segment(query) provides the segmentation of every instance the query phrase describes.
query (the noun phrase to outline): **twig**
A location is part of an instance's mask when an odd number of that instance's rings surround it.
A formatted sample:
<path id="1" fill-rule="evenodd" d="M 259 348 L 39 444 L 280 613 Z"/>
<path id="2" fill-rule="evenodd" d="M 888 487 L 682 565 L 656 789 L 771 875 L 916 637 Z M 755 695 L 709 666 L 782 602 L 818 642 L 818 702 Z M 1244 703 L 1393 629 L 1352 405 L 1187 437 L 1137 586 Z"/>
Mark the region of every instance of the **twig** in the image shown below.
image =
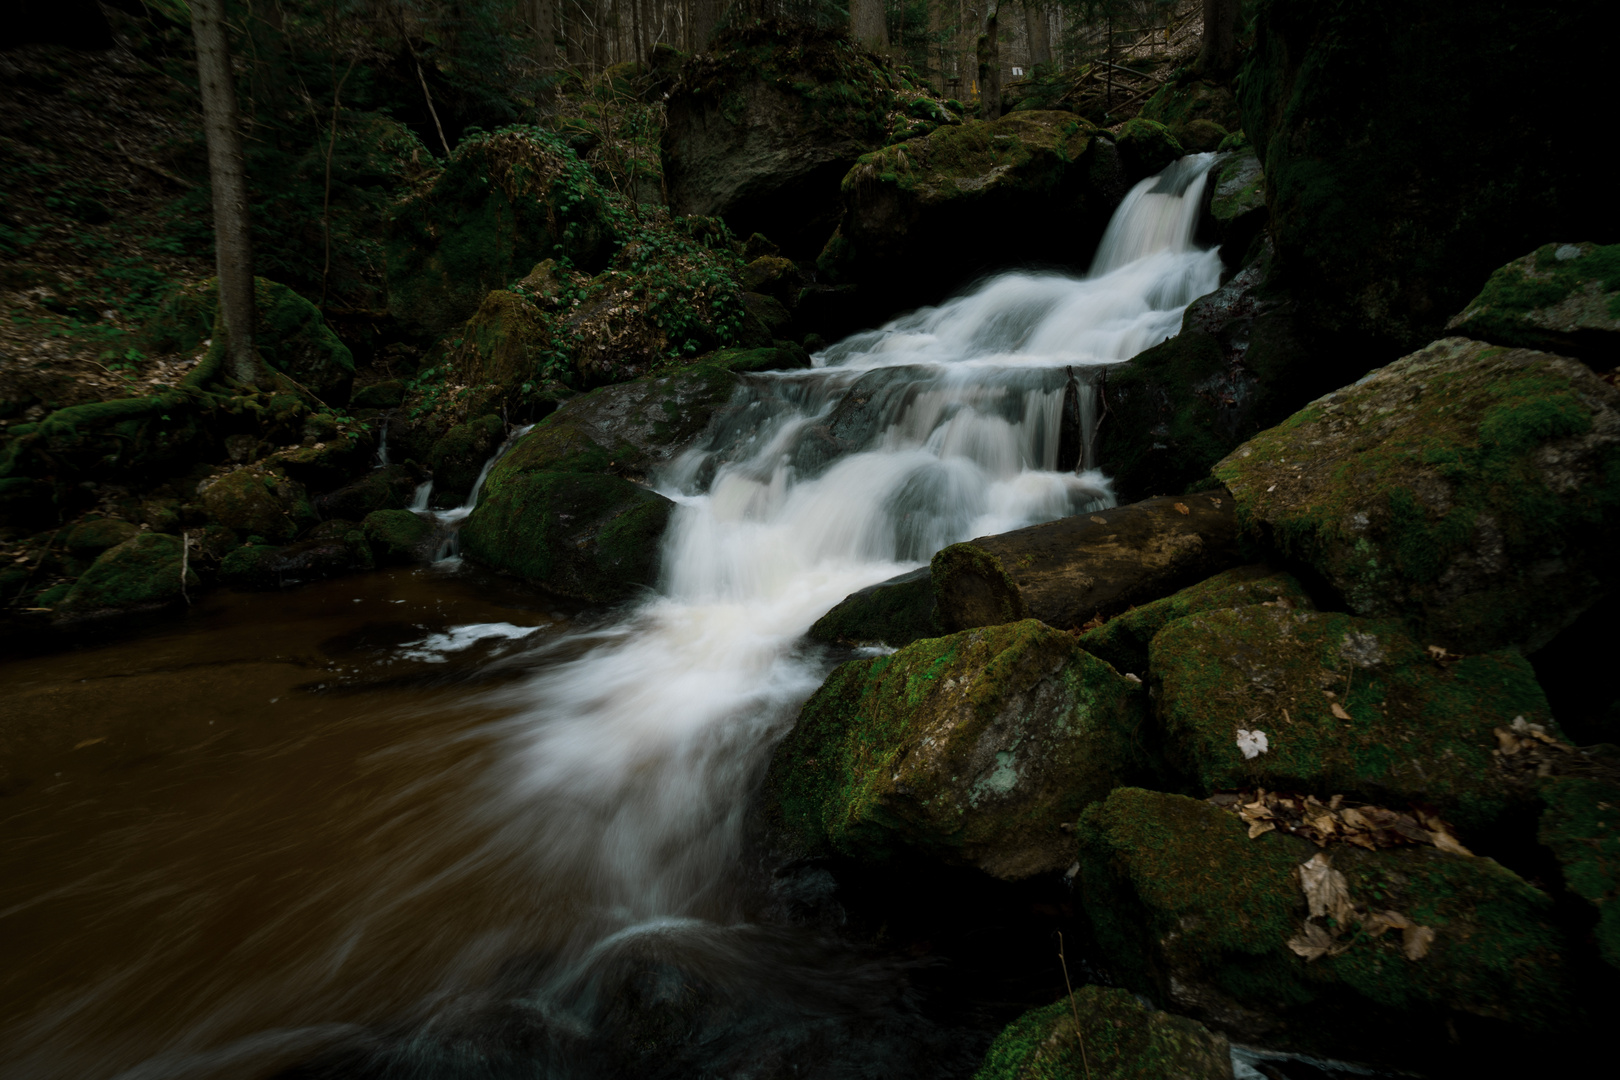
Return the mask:
<path id="1" fill-rule="evenodd" d="M 190 543 L 188 531 L 183 530 L 182 535 L 183 546 L 182 553 L 182 566 L 180 572 L 180 584 L 183 598 L 188 606 L 192 605 L 186 589 L 186 580 L 189 569 L 189 549 Z"/>
<path id="2" fill-rule="evenodd" d="M 1066 964 L 1062 932 L 1058 930 L 1060 964 L 1062 968 L 1075 1025 L 1075 1029 L 1082 1056 L 1082 1061 L 1086 1077 L 1090 1080 L 1089 1062 L 1086 1052 L 1077 1005 Z"/>

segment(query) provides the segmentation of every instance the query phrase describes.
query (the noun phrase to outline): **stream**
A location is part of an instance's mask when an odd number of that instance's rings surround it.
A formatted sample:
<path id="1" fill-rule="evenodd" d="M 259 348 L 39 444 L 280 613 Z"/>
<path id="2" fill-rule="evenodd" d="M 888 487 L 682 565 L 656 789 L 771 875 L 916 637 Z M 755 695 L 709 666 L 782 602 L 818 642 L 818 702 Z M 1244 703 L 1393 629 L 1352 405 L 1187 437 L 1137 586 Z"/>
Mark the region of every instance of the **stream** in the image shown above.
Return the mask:
<path id="1" fill-rule="evenodd" d="M 748 377 L 720 424 L 652 481 L 678 508 L 663 542 L 660 588 L 618 612 L 587 611 L 452 559 L 269 595 L 210 595 L 180 623 L 119 644 L 0 665 L 6 692 L 0 729 L 0 942 L 0 1060 L 12 1077 L 970 1076 L 993 1033 L 1049 989 L 994 984 L 996 945 L 943 948 L 958 966 L 924 955 L 922 930 L 889 928 L 887 899 L 865 906 L 824 867 L 773 868 L 752 843 L 750 801 L 776 742 L 841 655 L 804 642 L 808 626 L 850 592 L 920 567 L 945 544 L 1113 505 L 1113 490 L 1086 453 L 1100 411 L 1094 373 L 1176 333 L 1186 304 L 1219 285 L 1220 259 L 1191 243 L 1211 154 L 1190 156 L 1133 189 L 1114 216 L 1088 275 L 1002 273 L 961 296 L 832 345 L 808 369 Z M 1066 395 L 1077 395 L 1082 431 L 1079 469 L 1060 469 Z M 959 890 L 960 911 L 980 902 L 971 881 L 918 868 L 906 887 Z M 990 897 L 981 911 L 987 927 L 1008 918 L 1003 945 L 1026 931 Z M 1021 911 L 1062 907 L 1034 886 L 1015 894 Z M 876 898 L 895 882 L 874 877 L 866 891 Z"/>

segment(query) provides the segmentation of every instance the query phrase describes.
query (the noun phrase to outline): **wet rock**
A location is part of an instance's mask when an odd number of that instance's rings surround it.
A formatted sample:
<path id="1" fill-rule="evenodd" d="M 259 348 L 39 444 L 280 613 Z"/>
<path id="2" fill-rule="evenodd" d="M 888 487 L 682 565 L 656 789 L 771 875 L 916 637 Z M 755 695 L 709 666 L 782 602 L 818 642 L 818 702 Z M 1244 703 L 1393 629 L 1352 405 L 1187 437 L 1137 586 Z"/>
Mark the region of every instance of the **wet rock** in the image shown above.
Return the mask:
<path id="1" fill-rule="evenodd" d="M 813 254 L 837 221 L 840 180 L 860 155 L 882 145 L 894 93 L 875 60 L 837 32 L 746 25 L 724 33 L 707 53 L 689 58 L 665 106 L 662 156 L 671 209 L 677 214 L 722 217 L 738 235 L 762 232 L 793 253 Z"/>
<path id="2" fill-rule="evenodd" d="M 1089 1075 L 1094 1080 L 1227 1080 L 1233 1076 L 1231 1052 L 1227 1039 L 1186 1018 L 1151 1009 L 1127 990 L 1085 985 L 1059 1002 L 1025 1013 L 996 1037 L 975 1080 L 1048 1080 Z"/>
<path id="3" fill-rule="evenodd" d="M 932 617 L 934 599 L 929 567 L 923 567 L 853 593 L 820 618 L 806 634 L 810 640 L 831 644 L 858 646 L 878 644 L 899 648 L 920 638 L 936 636 L 940 632 Z"/>
<path id="4" fill-rule="evenodd" d="M 616 239 L 606 213 L 607 199 L 588 169 L 558 135 L 531 128 L 463 138 L 438 178 L 399 204 L 390 219 L 385 251 L 390 312 L 408 326 L 430 333 L 444 332 L 471 317 L 491 290 L 505 288 L 545 257 L 564 258 L 590 273 L 605 267 Z"/>
<path id="5" fill-rule="evenodd" d="M 1348 908 L 1340 908 L 1336 927 L 1324 917 L 1309 920 L 1332 945 L 1311 961 L 1288 946 L 1306 933 L 1308 910 L 1299 869 L 1319 854 L 1307 840 L 1272 832 L 1250 839 L 1238 815 L 1180 796 L 1123 787 L 1085 812 L 1079 821 L 1081 894 L 1100 947 L 1128 986 L 1190 1013 L 1244 1041 L 1264 1040 L 1266 1045 L 1397 1055 L 1403 1042 L 1427 1035 L 1449 1017 L 1489 1019 L 1498 1038 L 1514 1031 L 1567 1029 L 1574 1020 L 1561 957 L 1569 946 L 1552 924 L 1552 900 L 1491 859 L 1453 855 L 1428 846 L 1371 851 L 1340 844 L 1323 853 L 1343 880 Z M 1394 912 L 1435 933 L 1415 959 L 1403 930 L 1379 930 L 1378 912 Z M 1376 1047 L 1366 1040 L 1370 1029 L 1381 1032 Z"/>
<path id="6" fill-rule="evenodd" d="M 1565 888 L 1597 908 L 1599 917 L 1594 934 L 1600 955 L 1608 964 L 1620 968 L 1620 783 L 1616 783 L 1611 772 L 1611 778 L 1559 777 L 1546 782 L 1541 793 L 1547 807 L 1540 821 L 1539 840 L 1550 849 L 1562 865 Z"/>
<path id="7" fill-rule="evenodd" d="M 433 498 L 436 506 L 451 507 L 464 503 L 485 464 L 506 437 L 506 428 L 499 416 L 489 414 L 450 428 L 434 442 L 428 458 L 434 481 Z"/>
<path id="8" fill-rule="evenodd" d="M 766 782 L 767 812 L 789 848 L 832 851 L 876 861 L 909 849 L 1010 880 L 1064 868 L 1072 862 L 1072 842 L 1061 826 L 1122 781 L 1151 770 L 1137 735 L 1146 702 L 1142 687 L 1078 648 L 1071 636 L 1031 620 L 914 642 L 892 655 L 850 661 L 837 669 L 805 705 L 792 731 L 776 751 Z"/>
<path id="9" fill-rule="evenodd" d="M 1168 623 L 1152 640 L 1148 665 L 1169 760 L 1188 777 L 1196 794 L 1259 788 L 1314 794 L 1324 802 L 1336 793 L 1392 806 L 1428 805 L 1463 829 L 1481 829 L 1529 801 L 1530 792 L 1496 765 L 1497 728 L 1510 729 L 1518 722 L 1541 725 L 1558 736 L 1545 697 L 1527 660 L 1512 650 L 1440 662 L 1407 634 L 1400 623 L 1301 610 L 1275 602 L 1192 614 Z M 1238 731 L 1264 732 L 1267 748 L 1250 758 Z"/>
<path id="10" fill-rule="evenodd" d="M 434 525 L 417 514 L 405 509 L 382 509 L 369 512 L 361 523 L 361 529 L 378 562 L 386 564 L 402 564 L 425 560 L 433 555 L 427 548 L 437 533 Z"/>
<path id="11" fill-rule="evenodd" d="M 1206 206 L 1199 225 L 1198 237 L 1202 242 L 1219 244 L 1223 261 L 1228 267 L 1236 269 L 1244 264 L 1252 246 L 1263 231 L 1267 221 L 1265 178 L 1258 156 L 1251 149 L 1243 149 L 1215 165 L 1206 184 Z"/>
<path id="12" fill-rule="evenodd" d="M 255 466 L 248 466 L 223 475 L 200 489 L 203 505 L 212 519 L 244 536 L 257 536 L 274 541 L 289 540 L 317 521 L 315 511 L 309 502 L 303 485 L 281 474 Z"/>
<path id="13" fill-rule="evenodd" d="M 777 254 L 762 254 L 746 264 L 739 280 L 744 290 L 769 296 L 789 308 L 796 304 L 800 292 L 806 283 L 803 274 L 793 262 Z"/>
<path id="14" fill-rule="evenodd" d="M 1187 152 L 1166 126 L 1153 120 L 1139 116 L 1126 122 L 1120 129 L 1117 136 L 1118 153 L 1128 178 L 1132 183 L 1158 173 Z"/>
<path id="15" fill-rule="evenodd" d="M 1311 322 L 1322 329 L 1323 341 L 1375 340 L 1379 350 L 1409 351 L 1434 338 L 1492 270 L 1553 237 L 1616 236 L 1619 214 L 1604 174 L 1589 168 L 1593 143 L 1588 118 L 1564 103 L 1603 97 L 1601 25 L 1608 8 L 1593 0 L 1562 5 L 1550 13 L 1511 5 L 1484 11 L 1466 0 L 1440 0 L 1416 10 L 1385 0 L 1360 4 L 1352 11 L 1323 0 L 1257 6 L 1253 50 L 1239 83 L 1244 128 L 1264 164 L 1275 246 Z M 1504 61 L 1523 71 L 1560 71 L 1565 77 L 1529 85 L 1487 74 Z M 1466 19 L 1468 35 L 1448 32 Z"/>
<path id="16" fill-rule="evenodd" d="M 375 469 L 350 484 L 315 499 L 313 505 L 322 518 L 336 518 L 359 521 L 376 510 L 402 509 L 408 506 L 423 478 L 421 471 L 411 464 L 387 466 Z"/>
<path id="17" fill-rule="evenodd" d="M 501 289 L 490 291 L 460 331 L 459 343 L 453 347 L 450 359 L 457 381 L 468 387 L 477 401 L 470 407 L 484 414 L 520 404 L 525 386 L 539 379 L 552 347 L 555 320 L 547 319 L 545 310 L 517 292 Z"/>
<path id="18" fill-rule="evenodd" d="M 1448 331 L 1494 344 L 1542 350 L 1585 359 L 1599 370 L 1609 370 L 1620 358 L 1620 244 L 1603 247 L 1589 243 L 1548 244 L 1494 272 L 1479 295 L 1446 324 Z"/>
<path id="19" fill-rule="evenodd" d="M 1137 606 L 1107 620 L 1103 625 L 1087 631 L 1078 638 L 1082 647 L 1122 672 L 1144 673 L 1148 670 L 1150 642 L 1171 621 L 1201 612 L 1282 601 L 1293 610 L 1310 610 L 1313 605 L 1298 581 L 1290 575 L 1253 564 L 1225 571 L 1166 597 Z"/>
<path id="20" fill-rule="evenodd" d="M 115 609 L 158 608 L 182 600 L 182 588 L 199 589 L 202 581 L 188 567 L 182 580 L 184 553 L 182 541 L 179 537 L 148 532 L 139 534 L 103 552 L 73 586 L 59 604 L 60 611 L 79 614 Z"/>
<path id="21" fill-rule="evenodd" d="M 1079 628 L 1094 618 L 1112 616 L 1131 606 L 1157 599 L 1239 562 L 1238 523 L 1230 496 L 1212 492 L 1182 497 L 1162 497 L 952 545 L 933 556 L 931 571 L 938 621 L 946 632 L 1034 618 L 1061 629 Z"/>
<path id="22" fill-rule="evenodd" d="M 1069 266 L 1088 261 L 1109 218 L 1130 185 L 1113 140 L 1086 121 L 1066 112 L 1017 112 L 993 121 L 970 121 L 866 155 L 843 180 L 840 225 L 818 259 L 818 268 L 836 283 L 852 283 L 880 290 L 890 312 L 937 301 L 956 287 L 994 269 L 1041 262 Z M 963 229 L 963 221 L 994 222 L 993 226 Z"/>
<path id="23" fill-rule="evenodd" d="M 1620 392 L 1571 359 L 1451 338 L 1439 341 L 1325 397 L 1248 442 L 1218 464 L 1213 473 L 1229 487 L 1248 535 L 1311 567 L 1342 595 L 1351 612 L 1366 616 L 1403 616 L 1424 642 L 1478 653 L 1514 644 L 1533 652 L 1604 594 L 1617 578 L 1611 554 L 1620 535 Z"/>

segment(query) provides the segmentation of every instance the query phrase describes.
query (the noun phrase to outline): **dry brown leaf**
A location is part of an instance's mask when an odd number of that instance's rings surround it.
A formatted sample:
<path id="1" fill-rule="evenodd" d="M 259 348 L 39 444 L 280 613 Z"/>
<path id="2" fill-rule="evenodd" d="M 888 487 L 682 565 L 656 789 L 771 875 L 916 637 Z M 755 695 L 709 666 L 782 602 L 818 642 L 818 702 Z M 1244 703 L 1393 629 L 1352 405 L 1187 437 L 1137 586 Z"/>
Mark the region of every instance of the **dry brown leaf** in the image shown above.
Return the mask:
<path id="1" fill-rule="evenodd" d="M 1432 843 L 1437 848 L 1448 853 L 1465 857 L 1473 857 L 1473 853 L 1447 832 L 1443 830 L 1430 830 L 1429 836 Z"/>
<path id="2" fill-rule="evenodd" d="M 1324 852 L 1319 852 L 1300 867 L 1301 884 L 1311 916 L 1326 916 L 1334 919 L 1339 926 L 1346 926 L 1354 911 L 1348 893 L 1347 880 L 1342 873 L 1332 868 L 1330 859 Z"/>
<path id="3" fill-rule="evenodd" d="M 1275 829 L 1275 824 L 1269 821 L 1261 821 L 1257 820 L 1250 824 L 1248 832 L 1248 838 L 1253 839 Z"/>
<path id="4" fill-rule="evenodd" d="M 1408 960 L 1417 961 L 1425 957 L 1431 948 L 1436 936 L 1436 931 L 1432 928 L 1412 924 L 1402 930 L 1402 940 L 1403 952 Z"/>
<path id="5" fill-rule="evenodd" d="M 1300 933 L 1287 941 L 1287 947 L 1310 962 L 1328 953 L 1334 945 L 1334 940 L 1327 930 L 1318 924 L 1307 922 Z"/>
<path id="6" fill-rule="evenodd" d="M 1178 502 L 1174 504 L 1175 510 L 1182 515 L 1186 515 L 1190 514 L 1190 510 L 1184 503 Z"/>
<path id="7" fill-rule="evenodd" d="M 1351 807 L 1345 807 L 1338 811 L 1339 818 L 1346 825 L 1355 829 L 1368 830 L 1374 827 L 1359 811 Z"/>
<path id="8" fill-rule="evenodd" d="M 1381 912 L 1372 912 L 1362 924 L 1362 930 L 1370 937 L 1376 939 L 1388 930 L 1393 929 L 1403 929 L 1416 925 L 1404 914 L 1391 910 Z"/>
<path id="9" fill-rule="evenodd" d="M 1353 718 L 1336 700 L 1330 704 L 1330 710 L 1333 716 L 1341 720 L 1349 720 Z"/>

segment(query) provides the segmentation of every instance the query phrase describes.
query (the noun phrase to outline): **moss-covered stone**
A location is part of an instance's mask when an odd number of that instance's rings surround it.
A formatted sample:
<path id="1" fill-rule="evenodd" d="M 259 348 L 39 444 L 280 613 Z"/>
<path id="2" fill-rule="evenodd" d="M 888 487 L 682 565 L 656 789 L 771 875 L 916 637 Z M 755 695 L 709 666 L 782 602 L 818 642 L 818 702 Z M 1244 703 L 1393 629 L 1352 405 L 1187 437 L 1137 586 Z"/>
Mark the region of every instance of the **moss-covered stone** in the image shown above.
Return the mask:
<path id="1" fill-rule="evenodd" d="M 404 400 L 405 388 L 403 383 L 396 379 L 389 379 L 360 388 L 353 393 L 351 400 L 352 407 L 356 409 L 390 409 L 399 407 Z"/>
<path id="2" fill-rule="evenodd" d="M 1213 473 L 1231 490 L 1247 533 L 1320 572 L 1357 615 L 1406 617 L 1427 643 L 1472 653 L 1512 645 L 1538 649 L 1589 606 L 1620 574 L 1611 556 L 1620 540 L 1620 392 L 1578 362 L 1542 353 L 1504 349 L 1456 338 L 1441 340 L 1319 400 L 1243 445 L 1216 466 Z"/>
<path id="3" fill-rule="evenodd" d="M 423 545 L 436 533 L 434 526 L 416 513 L 403 509 L 383 509 L 369 512 L 360 523 L 364 535 L 379 562 L 400 564 L 418 561 L 424 557 Z"/>
<path id="4" fill-rule="evenodd" d="M 281 549 L 273 545 L 257 544 L 247 544 L 228 552 L 221 561 L 219 572 L 220 583 L 230 588 L 242 591 L 270 591 L 280 587 L 280 577 L 274 564 Z"/>
<path id="5" fill-rule="evenodd" d="M 485 464 L 505 439 L 507 429 L 499 416 L 489 414 L 451 427 L 434 442 L 428 458 L 434 481 L 434 501 L 438 506 L 456 506 L 465 501 Z"/>
<path id="6" fill-rule="evenodd" d="M 851 661 L 836 669 L 804 707 L 792 732 L 776 750 L 765 785 L 771 814 L 790 844 L 878 860 L 907 848 L 1013 880 L 1067 866 L 1073 846 L 1061 826 L 1122 781 L 1150 770 L 1139 734 L 1145 703 L 1142 687 L 1078 648 L 1071 636 L 1030 620 L 914 642 L 892 655 Z"/>
<path id="7" fill-rule="evenodd" d="M 996 1038 L 973 1080 L 1070 1080 L 1087 1075 L 1093 1080 L 1228 1080 L 1233 1074 L 1229 1042 L 1195 1021 L 1144 1006 L 1134 995 L 1124 989 L 1084 986 L 1069 997 L 1021 1015 Z"/>
<path id="8" fill-rule="evenodd" d="M 273 369 L 287 375 L 329 405 L 347 405 L 355 371 L 351 352 L 327 325 L 319 308 L 289 287 L 262 277 L 255 277 L 255 348 Z M 191 352 L 212 336 L 218 301 L 217 279 L 209 279 L 197 285 L 185 287 L 170 295 L 142 331 L 145 345 L 154 352 Z"/>
<path id="9" fill-rule="evenodd" d="M 328 434 L 313 443 L 276 452 L 261 460 L 257 465 L 282 473 L 313 491 L 331 491 L 338 488 L 369 467 L 375 452 L 374 437 L 367 431 L 350 429 Z"/>
<path id="10" fill-rule="evenodd" d="M 1397 622 L 1359 619 L 1340 614 L 1298 611 L 1286 606 L 1257 605 L 1196 613 L 1169 623 L 1151 640 L 1149 664 L 1168 755 L 1201 794 L 1257 787 L 1313 793 L 1323 800 L 1338 793 L 1396 805 L 1428 804 L 1465 829 L 1488 825 L 1530 795 L 1494 765 L 1495 727 L 1511 727 L 1516 717 L 1557 730 L 1530 665 L 1517 652 L 1497 652 L 1439 665 Z M 1235 734 L 1241 729 L 1265 732 L 1269 748 L 1247 760 Z"/>
<path id="11" fill-rule="evenodd" d="M 181 538 L 163 534 L 142 533 L 102 553 L 85 573 L 77 580 L 59 606 L 63 611 L 84 612 L 166 605 L 181 599 L 184 553 Z M 201 583 L 196 574 L 187 568 L 183 585 L 190 589 L 200 588 Z"/>
<path id="12" fill-rule="evenodd" d="M 1149 647 L 1155 636 L 1170 622 L 1199 612 L 1281 601 L 1296 610 L 1309 610 L 1314 605 L 1293 576 L 1261 566 L 1247 566 L 1225 571 L 1171 595 L 1137 606 L 1080 635 L 1081 646 L 1122 672 L 1144 673 L 1149 667 Z"/>
<path id="13" fill-rule="evenodd" d="M 606 193 L 560 136 L 537 128 L 512 128 L 461 140 L 441 174 L 394 209 L 389 225 L 386 266 L 390 312 L 410 326 L 432 332 L 444 332 L 472 315 L 491 290 L 503 288 L 546 257 L 566 258 L 589 273 L 604 268 L 616 242 Z"/>
<path id="14" fill-rule="evenodd" d="M 1540 841 L 1551 849 L 1562 865 L 1566 889 L 1594 905 L 1600 912 L 1595 934 L 1600 954 L 1607 963 L 1620 968 L 1620 784 L 1582 777 L 1559 777 L 1546 782 L 1542 793 L 1547 806 L 1540 823 Z"/>
<path id="15" fill-rule="evenodd" d="M 934 600 L 929 568 L 925 567 L 852 593 L 819 619 L 806 634 L 810 640 L 846 646 L 880 644 L 898 648 L 924 637 L 936 636 L 940 631 L 932 616 Z"/>
<path id="16" fill-rule="evenodd" d="M 1568 947 L 1552 924 L 1552 900 L 1491 859 L 1456 856 L 1425 845 L 1372 852 L 1344 845 L 1331 849 L 1332 868 L 1344 875 L 1354 915 L 1341 952 L 1308 961 L 1287 948 L 1308 917 L 1298 869 L 1318 852 L 1307 840 L 1272 832 L 1251 840 L 1239 816 L 1191 798 L 1123 787 L 1083 814 L 1079 822 L 1080 882 L 1087 913 L 1106 957 L 1131 987 L 1203 1016 L 1217 1016 L 1233 1035 L 1283 1045 L 1369 1052 L 1366 1031 L 1381 1029 L 1393 1044 L 1404 1033 L 1429 1029 L 1448 1014 L 1467 1014 L 1530 1030 L 1559 1028 L 1573 1021 L 1562 958 Z M 1372 911 L 1396 911 L 1436 933 L 1426 956 L 1405 959 L 1400 933 L 1371 934 L 1355 927 Z"/>
<path id="17" fill-rule="evenodd" d="M 1120 129 L 1117 136 L 1118 151 L 1130 180 L 1135 181 L 1156 174 L 1183 155 L 1185 151 L 1181 144 L 1164 124 L 1139 116 L 1126 122 Z"/>
<path id="18" fill-rule="evenodd" d="M 1537 349 L 1585 358 L 1601 370 L 1611 367 L 1620 355 L 1620 245 L 1600 246 L 1589 243 L 1548 244 L 1494 272 L 1479 295 L 1446 325 L 1449 331 L 1500 345 Z"/>
<path id="19" fill-rule="evenodd" d="M 1201 240 L 1220 244 L 1223 261 L 1231 268 L 1240 265 L 1265 226 L 1268 216 L 1264 173 L 1258 157 L 1252 150 L 1243 149 L 1216 163 L 1206 185 L 1206 211 L 1200 222 L 1199 235 Z"/>
<path id="20" fill-rule="evenodd" d="M 244 536 L 259 536 L 270 540 L 287 541 L 315 523 L 316 515 L 306 495 L 303 485 L 281 474 L 250 465 L 226 474 L 209 484 L 201 493 L 203 505 L 212 519 Z"/>
<path id="21" fill-rule="evenodd" d="M 1192 146 L 1183 134 L 1191 125 L 1204 124 L 1229 131 L 1240 127 L 1242 121 L 1237 101 L 1230 88 L 1220 83 L 1205 80 L 1190 79 L 1173 81 L 1164 85 L 1145 102 L 1137 116 L 1164 125 L 1180 141 L 1191 149 L 1212 150 L 1218 146 Z"/>
<path id="22" fill-rule="evenodd" d="M 315 500 L 315 509 L 324 518 L 339 518 L 358 522 L 374 511 L 405 508 L 411 503 L 416 489 L 423 480 L 419 470 L 410 465 L 391 465 L 369 471 L 359 479 Z"/>
<path id="23" fill-rule="evenodd" d="M 132 538 L 140 532 L 139 527 L 128 522 L 113 518 L 99 518 L 83 521 L 65 534 L 62 545 L 74 556 L 93 559 L 107 549 L 114 547 Z"/>

